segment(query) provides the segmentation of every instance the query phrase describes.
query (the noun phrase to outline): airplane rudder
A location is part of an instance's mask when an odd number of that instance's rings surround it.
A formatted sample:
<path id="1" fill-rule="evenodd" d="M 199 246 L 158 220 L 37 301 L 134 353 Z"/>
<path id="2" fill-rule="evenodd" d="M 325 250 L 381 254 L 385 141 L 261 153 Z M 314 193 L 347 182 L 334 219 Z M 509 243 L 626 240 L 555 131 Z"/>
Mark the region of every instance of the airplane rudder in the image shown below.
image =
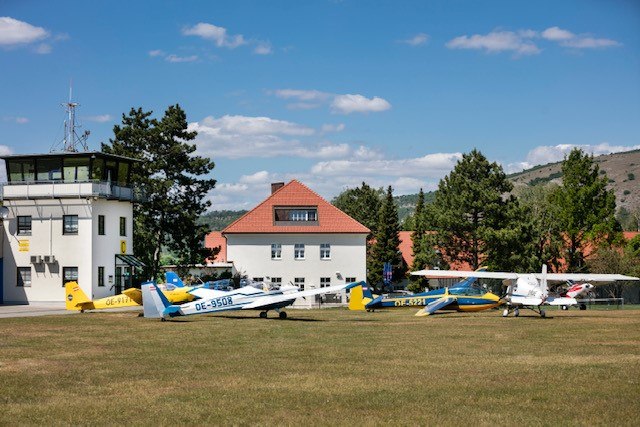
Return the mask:
<path id="1" fill-rule="evenodd" d="M 67 282 L 65 286 L 65 292 L 66 296 L 65 300 L 66 310 L 81 310 L 80 304 L 89 302 L 91 301 L 80 287 L 77 282 Z"/>
<path id="2" fill-rule="evenodd" d="M 176 273 L 172 271 L 169 271 L 165 272 L 165 277 L 166 283 L 168 283 L 172 284 L 177 287 L 184 287 L 184 283 L 182 281 Z"/>
<path id="3" fill-rule="evenodd" d="M 364 311 L 365 309 L 364 303 L 363 301 L 364 297 L 363 292 L 363 285 L 361 284 L 350 289 L 349 310 Z"/>

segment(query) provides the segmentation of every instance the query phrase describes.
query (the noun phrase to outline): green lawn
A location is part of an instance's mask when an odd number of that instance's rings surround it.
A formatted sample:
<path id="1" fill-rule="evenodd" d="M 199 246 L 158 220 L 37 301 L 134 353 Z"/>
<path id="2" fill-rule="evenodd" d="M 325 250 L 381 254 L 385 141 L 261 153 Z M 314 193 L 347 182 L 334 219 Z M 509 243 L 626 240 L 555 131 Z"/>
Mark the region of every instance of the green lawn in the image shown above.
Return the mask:
<path id="1" fill-rule="evenodd" d="M 290 320 L 259 319 L 256 312 L 234 312 L 226 315 L 189 317 L 167 322 L 137 317 L 136 313 L 99 313 L 0 320 L 0 425 L 31 424 L 334 424 L 488 424 L 637 425 L 640 415 L 640 310 L 550 310 L 545 320 L 526 310 L 520 318 L 502 318 L 497 311 L 469 314 L 454 313 L 423 318 L 413 317 L 414 309 L 399 309 L 370 313 L 333 309 L 304 311 L 289 310 Z"/>

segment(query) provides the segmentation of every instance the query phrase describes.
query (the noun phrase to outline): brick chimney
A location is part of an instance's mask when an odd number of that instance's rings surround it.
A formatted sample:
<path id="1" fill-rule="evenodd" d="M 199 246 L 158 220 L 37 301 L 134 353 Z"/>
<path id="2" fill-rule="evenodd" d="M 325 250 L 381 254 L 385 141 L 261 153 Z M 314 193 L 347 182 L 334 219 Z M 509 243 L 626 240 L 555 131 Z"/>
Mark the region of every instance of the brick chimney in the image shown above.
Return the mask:
<path id="1" fill-rule="evenodd" d="M 278 182 L 274 183 L 271 183 L 271 194 L 273 194 L 278 190 L 284 186 L 286 184 L 283 182 Z"/>

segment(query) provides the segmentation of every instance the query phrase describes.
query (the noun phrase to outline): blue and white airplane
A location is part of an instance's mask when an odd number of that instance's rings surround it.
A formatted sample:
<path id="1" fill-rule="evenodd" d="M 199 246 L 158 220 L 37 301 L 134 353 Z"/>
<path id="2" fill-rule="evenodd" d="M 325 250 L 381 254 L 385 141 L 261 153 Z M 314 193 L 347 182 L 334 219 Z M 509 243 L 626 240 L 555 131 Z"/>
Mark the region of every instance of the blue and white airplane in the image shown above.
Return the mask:
<path id="1" fill-rule="evenodd" d="M 152 282 L 142 284 L 142 293 L 144 312 L 144 317 L 165 319 L 180 316 L 238 310 L 261 310 L 260 317 L 265 319 L 269 310 L 274 310 L 279 314 L 279 319 L 285 319 L 288 315 L 281 309 L 292 304 L 298 298 L 348 290 L 354 287 L 364 285 L 364 282 L 358 282 L 302 291 L 295 287 L 287 286 L 277 290 L 258 289 L 252 286 L 247 286 L 231 291 L 225 291 L 209 289 L 202 287 L 191 290 L 190 293 L 201 299 L 181 305 L 172 305 L 168 300 L 159 287 Z"/>

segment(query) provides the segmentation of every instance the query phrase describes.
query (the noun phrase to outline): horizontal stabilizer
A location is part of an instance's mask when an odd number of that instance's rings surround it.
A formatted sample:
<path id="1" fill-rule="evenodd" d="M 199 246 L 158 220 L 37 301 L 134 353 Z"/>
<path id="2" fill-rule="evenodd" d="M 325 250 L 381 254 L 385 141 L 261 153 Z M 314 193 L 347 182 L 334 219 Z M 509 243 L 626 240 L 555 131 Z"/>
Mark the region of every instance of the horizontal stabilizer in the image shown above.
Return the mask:
<path id="1" fill-rule="evenodd" d="M 430 303 L 415 314 L 417 316 L 426 316 L 432 314 L 436 311 L 441 309 L 449 305 L 457 299 L 453 297 L 444 297 L 436 300 Z"/>
<path id="2" fill-rule="evenodd" d="M 136 288 L 128 288 L 123 291 L 123 294 L 127 296 L 138 304 L 141 305 L 143 304 L 142 297 L 142 293 L 140 289 Z"/>

